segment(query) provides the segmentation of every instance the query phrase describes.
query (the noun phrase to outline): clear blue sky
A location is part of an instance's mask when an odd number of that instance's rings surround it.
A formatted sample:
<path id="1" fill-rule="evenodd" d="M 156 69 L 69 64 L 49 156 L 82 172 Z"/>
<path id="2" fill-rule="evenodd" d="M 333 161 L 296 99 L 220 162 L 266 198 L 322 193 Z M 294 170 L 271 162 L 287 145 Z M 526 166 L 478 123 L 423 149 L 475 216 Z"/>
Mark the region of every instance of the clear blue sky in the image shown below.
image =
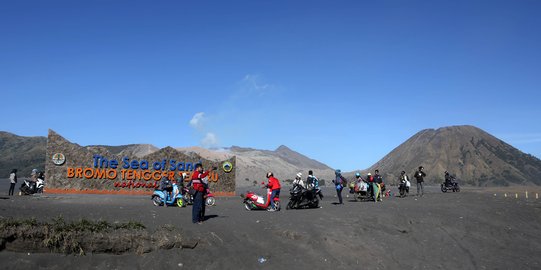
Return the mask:
<path id="1" fill-rule="evenodd" d="M 272 150 L 282 144 L 335 168 L 350 170 L 367 168 L 421 129 L 467 124 L 479 127 L 525 152 L 541 158 L 541 1 L 191 1 L 24 1 L 3 1 L 0 5 L 0 89 L 2 96 L 0 129 L 26 136 L 46 136 L 48 127 L 80 145 L 99 144 L 117 145 L 135 143 L 150 143 L 160 147 L 201 145 L 219 147 L 235 145 Z"/>

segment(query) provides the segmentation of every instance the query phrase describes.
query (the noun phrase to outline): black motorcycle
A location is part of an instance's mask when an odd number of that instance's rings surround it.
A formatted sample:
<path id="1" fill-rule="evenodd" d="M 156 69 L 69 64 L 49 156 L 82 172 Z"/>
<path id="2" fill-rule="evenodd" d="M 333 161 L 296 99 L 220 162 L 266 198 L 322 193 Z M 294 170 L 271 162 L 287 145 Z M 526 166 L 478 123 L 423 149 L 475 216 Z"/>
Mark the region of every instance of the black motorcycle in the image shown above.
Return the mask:
<path id="1" fill-rule="evenodd" d="M 318 189 L 308 190 L 299 185 L 294 185 L 290 190 L 290 198 L 289 202 L 286 207 L 287 210 L 292 209 L 313 208 L 319 208 L 319 194 L 320 190 Z"/>
<path id="2" fill-rule="evenodd" d="M 19 195 L 31 195 L 39 192 L 40 190 L 42 193 L 42 188 L 40 189 L 37 188 L 36 182 L 35 182 L 28 180 L 25 179 L 21 185 Z"/>
<path id="3" fill-rule="evenodd" d="M 449 180 L 450 181 L 445 181 L 445 182 L 441 184 L 441 191 L 445 193 L 448 191 L 456 192 L 460 192 L 460 188 L 459 185 L 454 177 Z"/>
<path id="4" fill-rule="evenodd" d="M 409 186 L 408 186 L 406 181 L 402 181 L 399 185 L 399 194 L 401 198 L 406 197 L 406 193 L 407 195 L 409 192 Z"/>

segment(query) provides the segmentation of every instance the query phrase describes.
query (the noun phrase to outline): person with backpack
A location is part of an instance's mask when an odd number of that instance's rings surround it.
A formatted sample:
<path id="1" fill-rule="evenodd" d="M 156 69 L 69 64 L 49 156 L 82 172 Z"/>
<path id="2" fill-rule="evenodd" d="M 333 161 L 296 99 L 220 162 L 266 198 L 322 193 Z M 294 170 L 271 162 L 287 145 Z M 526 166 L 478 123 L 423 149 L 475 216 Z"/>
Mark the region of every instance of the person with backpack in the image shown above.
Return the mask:
<path id="1" fill-rule="evenodd" d="M 319 182 L 318 178 L 313 175 L 313 171 L 311 170 L 310 169 L 308 173 L 307 182 L 306 180 L 308 186 L 311 186 L 314 193 L 314 194 L 318 194 L 320 198 L 321 201 L 324 197 L 321 191 L 319 186 Z"/>
<path id="2" fill-rule="evenodd" d="M 337 192 L 337 196 L 339 200 L 339 203 L 337 204 L 343 204 L 343 201 L 341 193 L 343 189 L 344 185 L 347 185 L 347 181 L 346 180 L 341 174 L 341 170 L 339 169 L 338 168 L 335 172 L 335 180 L 333 180 Z"/>
<path id="3" fill-rule="evenodd" d="M 13 196 L 15 186 L 17 182 L 17 177 L 16 172 L 17 174 L 17 169 L 13 169 L 10 174 L 10 187 L 8 193 L 9 196 Z"/>
<path id="4" fill-rule="evenodd" d="M 204 198 L 205 193 L 207 188 L 204 182 L 203 183 L 203 178 L 207 177 L 214 168 L 209 171 L 204 171 L 202 164 L 198 163 L 196 166 L 194 171 L 192 175 L 191 184 L 195 193 L 191 196 L 193 197 L 192 220 L 193 223 L 201 224 L 204 220 L 205 207 Z"/>
<path id="5" fill-rule="evenodd" d="M 421 196 L 421 198 L 424 194 L 423 186 L 424 178 L 425 176 L 426 178 L 426 174 L 423 170 L 424 168 L 423 166 L 419 166 L 418 171 L 416 171 L 414 177 L 416 178 L 417 182 L 417 196 Z"/>

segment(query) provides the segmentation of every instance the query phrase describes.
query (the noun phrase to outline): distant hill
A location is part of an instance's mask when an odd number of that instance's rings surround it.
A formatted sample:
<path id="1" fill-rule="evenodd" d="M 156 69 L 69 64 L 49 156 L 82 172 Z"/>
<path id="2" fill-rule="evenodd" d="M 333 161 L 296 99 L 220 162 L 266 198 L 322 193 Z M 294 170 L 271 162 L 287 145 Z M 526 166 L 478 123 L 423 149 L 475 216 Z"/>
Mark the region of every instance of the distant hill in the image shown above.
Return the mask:
<path id="1" fill-rule="evenodd" d="M 320 179 L 331 179 L 334 175 L 332 169 L 320 162 L 309 158 L 282 145 L 274 151 L 246 148 L 235 146 L 228 148 L 211 150 L 199 147 L 175 148 L 186 153 L 196 153 L 207 159 L 214 160 L 225 160 L 237 155 L 237 186 L 252 186 L 254 181 L 258 183 L 264 180 L 266 172 L 271 171 L 281 180 L 293 179 L 297 172 L 302 172 L 306 177 L 308 170 L 312 170 Z M 6 132 L 0 132 L 0 178 L 7 178 L 12 168 L 17 168 L 21 176 L 28 176 L 32 169 L 45 170 L 47 137 L 27 137 L 19 136 Z M 149 144 L 133 144 L 117 146 L 96 145 L 84 146 L 89 150 L 104 149 L 115 155 L 122 156 L 134 156 L 140 158 L 156 152 L 161 149 Z"/>
<path id="2" fill-rule="evenodd" d="M 129 145 L 113 146 L 97 145 L 87 146 L 87 148 L 99 148 L 101 147 L 107 149 L 111 153 L 115 155 L 124 156 L 134 156 L 140 158 L 147 155 L 155 152 L 159 150 L 156 146 L 149 144 L 131 144 Z"/>
<path id="3" fill-rule="evenodd" d="M 0 178 L 8 178 L 12 169 L 17 169 L 19 177 L 29 177 L 33 168 L 43 171 L 45 167 L 46 149 L 47 138 L 42 136 L 32 137 L 19 136 L 8 132 L 4 132 L 0 131 Z"/>
<path id="4" fill-rule="evenodd" d="M 322 163 L 309 158 L 282 145 L 273 151 L 239 147 L 235 146 L 228 148 L 213 150 L 206 149 L 198 147 L 180 148 L 175 149 L 187 152 L 194 152 L 205 158 L 213 160 L 219 160 L 228 158 L 236 155 L 238 168 L 237 173 L 237 186 L 246 186 L 253 185 L 254 180 L 258 183 L 262 182 L 265 178 L 266 172 L 271 171 L 281 180 L 293 179 L 298 172 L 302 172 L 305 178 L 309 170 L 313 170 L 315 175 L 322 179 L 330 180 L 334 175 L 334 170 Z"/>
<path id="5" fill-rule="evenodd" d="M 480 129 L 473 126 L 453 126 L 436 129 L 427 129 L 419 132 L 396 148 L 364 172 L 379 169 L 388 182 L 392 183 L 403 169 L 408 175 L 412 176 L 416 168 L 421 165 L 425 167 L 428 182 L 437 183 L 442 182 L 446 170 L 455 175 L 464 183 L 476 186 L 540 185 L 541 185 L 541 160 L 531 155 L 526 154 L 497 138 Z"/>
<path id="6" fill-rule="evenodd" d="M 463 184 L 480 186 L 533 185 L 541 185 L 541 160 L 533 156 L 524 153 L 480 129 L 472 126 L 455 126 L 422 130 L 396 148 L 370 168 L 362 171 L 363 175 L 378 168 L 382 173 L 387 183 L 393 183 L 403 169 L 411 176 L 418 165 L 423 165 L 428 173 L 427 183 L 440 183 L 443 179 L 443 172 L 447 170 L 457 176 Z M 319 178 L 329 180 L 334 177 L 334 170 L 322 163 L 309 158 L 282 145 L 275 150 L 262 150 L 235 146 L 228 148 L 211 150 L 198 147 L 175 148 L 186 153 L 196 153 L 207 159 L 214 160 L 224 160 L 237 155 L 237 186 L 248 186 L 263 181 L 267 171 L 273 171 L 280 180 L 292 179 L 298 171 L 305 175 L 311 169 Z M 46 137 L 29 137 L 19 136 L 6 132 L 0 132 L 0 178 L 5 178 L 13 168 L 18 168 L 20 176 L 28 176 L 33 168 L 43 170 L 46 159 Z M 134 144 L 118 146 L 86 146 L 86 148 L 104 148 L 116 155 L 124 155 L 140 157 L 160 151 L 157 147 L 147 144 Z M 354 172 L 344 174 L 351 179 Z"/>

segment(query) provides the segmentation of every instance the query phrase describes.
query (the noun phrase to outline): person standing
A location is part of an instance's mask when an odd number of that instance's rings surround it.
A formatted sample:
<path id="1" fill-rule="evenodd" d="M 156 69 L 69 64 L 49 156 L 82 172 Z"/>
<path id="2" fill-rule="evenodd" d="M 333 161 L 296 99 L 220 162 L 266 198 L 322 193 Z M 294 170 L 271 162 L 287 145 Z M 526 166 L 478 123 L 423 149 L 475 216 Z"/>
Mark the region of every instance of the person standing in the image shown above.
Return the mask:
<path id="1" fill-rule="evenodd" d="M 274 202 L 274 198 L 279 197 L 280 193 L 281 187 L 280 183 L 278 179 L 274 177 L 272 172 L 268 172 L 266 176 L 268 178 L 268 182 L 267 186 L 270 190 L 271 188 L 270 205 L 271 207 L 267 210 L 270 211 L 275 211 L 277 210 Z"/>
<path id="2" fill-rule="evenodd" d="M 424 194 L 423 186 L 424 178 L 425 176 L 426 178 L 426 173 L 423 171 L 424 167 L 420 165 L 414 176 L 416 178 L 417 182 L 417 196 L 423 196 Z"/>
<path id="3" fill-rule="evenodd" d="M 191 184 L 196 193 L 192 195 L 193 197 L 192 220 L 193 223 L 201 224 L 204 220 L 204 194 L 206 191 L 206 187 L 202 179 L 208 176 L 212 169 L 209 171 L 204 171 L 202 165 L 203 164 L 197 164 L 195 170 L 192 175 Z"/>
<path id="4" fill-rule="evenodd" d="M 341 170 L 339 169 L 338 168 L 335 172 L 335 180 L 333 180 L 333 182 L 335 185 L 337 193 L 337 196 L 339 200 L 339 203 L 337 204 L 343 204 L 343 201 L 341 193 L 343 189 L 344 185 L 347 185 L 346 180 L 341 174 Z"/>
<path id="5" fill-rule="evenodd" d="M 17 174 L 17 169 L 13 169 L 10 174 L 10 186 L 8 194 L 9 196 L 13 196 L 15 186 L 17 182 L 17 177 L 16 172 Z"/>

